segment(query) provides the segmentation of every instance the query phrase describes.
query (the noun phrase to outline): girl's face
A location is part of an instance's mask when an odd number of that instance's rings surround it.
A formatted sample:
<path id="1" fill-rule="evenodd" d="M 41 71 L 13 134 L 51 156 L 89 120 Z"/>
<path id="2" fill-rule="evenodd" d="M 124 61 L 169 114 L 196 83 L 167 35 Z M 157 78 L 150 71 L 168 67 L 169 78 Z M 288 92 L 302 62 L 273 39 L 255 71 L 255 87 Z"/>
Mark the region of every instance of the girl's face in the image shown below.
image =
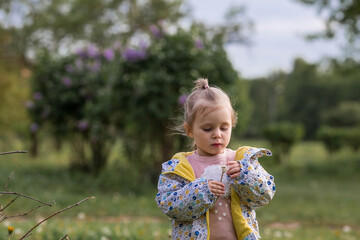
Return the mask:
<path id="1" fill-rule="evenodd" d="M 189 137 L 194 138 L 195 143 L 197 147 L 197 154 L 204 156 L 211 156 L 223 153 L 225 148 L 227 147 L 230 141 L 232 129 L 232 119 L 231 110 L 229 106 L 225 104 L 222 104 L 211 107 L 207 107 L 203 109 L 197 111 L 192 127 L 185 123 L 185 129 Z"/>

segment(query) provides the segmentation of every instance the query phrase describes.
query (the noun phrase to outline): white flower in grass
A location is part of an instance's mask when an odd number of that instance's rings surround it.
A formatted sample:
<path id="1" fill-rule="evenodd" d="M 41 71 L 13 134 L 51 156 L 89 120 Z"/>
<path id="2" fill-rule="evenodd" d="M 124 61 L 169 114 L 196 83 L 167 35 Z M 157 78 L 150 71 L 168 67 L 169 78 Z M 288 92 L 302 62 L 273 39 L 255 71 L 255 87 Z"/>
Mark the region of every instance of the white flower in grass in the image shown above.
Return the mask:
<path id="1" fill-rule="evenodd" d="M 103 228 L 102 226 L 101 232 L 106 235 L 111 235 L 112 233 L 111 229 L 109 227 L 105 226 Z"/>
<path id="2" fill-rule="evenodd" d="M 282 236 L 282 232 L 278 230 L 279 231 L 275 231 L 274 233 L 274 237 L 277 238 L 281 238 Z"/>
<path id="3" fill-rule="evenodd" d="M 345 225 L 344 227 L 343 225 L 342 231 L 346 233 L 352 232 L 350 231 L 352 230 L 351 226 Z"/>
<path id="4" fill-rule="evenodd" d="M 86 218 L 86 214 L 83 212 L 81 212 L 77 214 L 77 218 L 80 220 L 85 220 Z"/>

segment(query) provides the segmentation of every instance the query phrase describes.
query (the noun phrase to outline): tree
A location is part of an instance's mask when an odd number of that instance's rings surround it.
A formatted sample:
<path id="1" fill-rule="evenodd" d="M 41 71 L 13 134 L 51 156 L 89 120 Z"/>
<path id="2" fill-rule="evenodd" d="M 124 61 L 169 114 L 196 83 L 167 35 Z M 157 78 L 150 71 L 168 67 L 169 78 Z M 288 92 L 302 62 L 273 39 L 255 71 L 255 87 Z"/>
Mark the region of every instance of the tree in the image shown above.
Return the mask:
<path id="1" fill-rule="evenodd" d="M 175 23 L 180 18 L 184 15 L 181 11 L 180 6 L 183 0 L 152 0 L 148 1 L 118 0 L 101 1 L 97 0 L 77 0 L 73 1 L 65 0 L 50 1 L 44 0 L 26 1 L 28 0 L 5 0 L 0 2 L 0 14 L 4 16 L 2 21 L 0 21 L 0 36 L 1 44 L 5 52 L 3 56 L 9 57 L 14 56 L 19 57 L 25 65 L 30 65 L 29 57 L 33 56 L 35 50 L 45 48 L 51 52 L 60 53 L 68 50 L 75 46 L 90 42 L 99 46 L 107 46 L 114 41 L 119 40 L 124 43 L 133 36 L 141 33 L 148 28 L 149 24 L 165 20 L 171 23 Z M 17 21 L 11 21 L 11 19 L 17 19 Z"/>
<path id="2" fill-rule="evenodd" d="M 274 154 L 276 159 L 279 164 L 285 164 L 291 149 L 295 143 L 299 142 L 303 138 L 304 134 L 304 128 L 302 124 L 289 122 L 279 122 L 277 123 L 271 123 L 267 125 L 263 129 L 263 134 L 266 139 L 271 143 Z"/>
<path id="3" fill-rule="evenodd" d="M 75 157 L 80 163 L 97 171 L 105 166 L 107 155 L 111 148 L 112 142 L 116 137 L 120 136 L 124 145 L 125 152 L 133 167 L 142 172 L 145 179 L 154 179 L 158 175 L 160 163 L 166 160 L 175 152 L 176 146 L 183 143 L 182 139 L 171 136 L 169 128 L 175 118 L 179 116 L 179 109 L 185 95 L 193 86 L 193 81 L 200 77 L 208 77 L 211 83 L 226 89 L 240 79 L 228 59 L 222 43 L 218 43 L 219 36 L 210 37 L 199 29 L 188 31 L 179 29 L 173 34 L 169 34 L 159 25 L 152 25 L 149 32 L 151 41 L 135 45 L 124 45 L 120 48 L 115 46 L 103 49 L 91 45 L 67 57 L 56 57 L 45 54 L 40 57 L 35 67 L 33 87 L 33 106 L 30 110 L 34 121 L 40 128 L 50 124 L 54 136 L 69 138 L 75 144 L 77 156 Z M 240 115 L 248 115 L 245 108 L 241 108 Z M 246 95 L 242 95 L 242 99 L 246 100 Z"/>
<path id="4" fill-rule="evenodd" d="M 355 0 L 343 1 L 345 0 L 324 1 L 326 0 L 298 0 L 298 1 L 308 5 L 314 6 L 318 8 L 319 13 L 322 13 L 325 19 L 326 28 L 324 32 L 312 35 L 310 35 L 310 38 L 322 37 L 323 38 L 334 38 L 340 32 L 344 32 L 349 44 L 352 45 L 352 52 L 349 52 L 349 54 L 354 54 L 354 46 L 357 50 L 356 51 L 357 55 L 359 52 L 360 20 L 360 2 Z"/>

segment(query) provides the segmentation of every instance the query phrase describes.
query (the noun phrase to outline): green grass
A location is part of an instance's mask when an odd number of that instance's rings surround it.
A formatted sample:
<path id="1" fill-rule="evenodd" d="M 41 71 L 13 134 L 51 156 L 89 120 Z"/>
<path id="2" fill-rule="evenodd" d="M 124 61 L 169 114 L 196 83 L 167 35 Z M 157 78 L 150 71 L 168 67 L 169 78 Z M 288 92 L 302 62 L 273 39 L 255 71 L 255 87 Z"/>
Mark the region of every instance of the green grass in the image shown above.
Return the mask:
<path id="1" fill-rule="evenodd" d="M 14 174 L 9 181 L 8 190 L 30 195 L 47 202 L 55 199 L 56 203 L 53 207 L 43 207 L 25 217 L 7 220 L 0 225 L 0 239 L 7 239 L 7 225 L 15 226 L 15 237 L 18 237 L 38 221 L 52 213 L 77 202 L 89 196 L 96 196 L 95 200 L 90 200 L 51 219 L 35 231 L 29 239 L 60 239 L 67 234 L 72 239 L 168 239 L 170 221 L 156 207 L 154 197 L 157 188 L 150 184 L 139 183 L 132 181 L 133 173 L 121 167 L 126 163 L 116 158 L 118 154 L 113 155 L 109 167 L 97 177 L 95 176 L 68 170 L 68 147 L 58 154 L 46 146 L 41 150 L 39 159 L 33 159 L 27 154 L 17 154 L 0 156 L 0 186 L 4 185 L 13 170 Z M 347 149 L 335 154 L 328 154 L 321 143 L 315 142 L 305 142 L 297 145 L 292 151 L 286 167 L 278 166 L 275 159 L 265 157 L 260 160 L 269 172 L 274 175 L 277 187 L 276 195 L 270 204 L 256 211 L 263 239 L 327 239 L 360 239 L 360 193 L 358 185 L 360 181 L 360 154 Z M 7 214 L 21 213 L 39 205 L 26 199 L 18 199 L 6 210 Z M 242 145 L 262 146 L 268 147 L 266 142 L 241 140 Z M 12 197 L 2 195 L 0 199 L 0 203 L 4 205 L 10 201 Z M 1 148 L 0 152 L 7 151 Z"/>

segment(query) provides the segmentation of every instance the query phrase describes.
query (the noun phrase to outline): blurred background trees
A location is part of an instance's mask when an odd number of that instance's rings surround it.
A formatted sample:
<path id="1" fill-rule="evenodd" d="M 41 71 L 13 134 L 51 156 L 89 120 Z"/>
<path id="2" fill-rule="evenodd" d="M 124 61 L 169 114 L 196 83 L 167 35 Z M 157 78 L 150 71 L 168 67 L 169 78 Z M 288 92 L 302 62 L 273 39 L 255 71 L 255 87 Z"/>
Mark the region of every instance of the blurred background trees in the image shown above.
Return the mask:
<path id="1" fill-rule="evenodd" d="M 345 144 L 356 144 L 359 125 L 358 110 L 360 83 L 360 75 L 358 54 L 358 18 L 360 7 L 356 1 L 337 1 L 335 9 L 326 1 L 300 1 L 319 8 L 324 12 L 328 28 L 320 35 L 330 38 L 336 33 L 346 33 L 352 54 L 345 53 L 346 59 L 328 59 L 315 63 L 309 63 L 302 59 L 294 59 L 292 71 L 286 72 L 279 71 L 259 79 L 243 79 L 229 61 L 224 47 L 228 44 L 249 44 L 250 40 L 245 33 L 252 25 L 241 7 L 232 8 L 227 15 L 226 22 L 222 25 L 209 27 L 192 21 L 187 28 L 180 27 L 182 21 L 187 19 L 187 11 L 182 0 L 167 1 L 163 0 L 139 1 L 120 0 L 98 1 L 42 1 L 5 0 L 0 2 L 0 69 L 1 79 L 0 111 L 1 141 L 6 141 L 6 135 L 15 133 L 19 136 L 32 138 L 33 154 L 44 139 L 55 139 L 58 148 L 65 141 L 73 146 L 72 167 L 98 172 L 105 166 L 114 142 L 120 139 L 124 154 L 139 172 L 145 172 L 144 179 L 154 179 L 161 163 L 177 151 L 186 149 L 186 141 L 181 135 L 172 135 L 171 128 L 181 114 L 181 105 L 198 77 L 208 77 L 211 84 L 217 85 L 229 92 L 239 115 L 238 127 L 234 132 L 235 137 L 267 138 L 275 144 L 286 146 L 278 152 L 286 153 L 296 141 L 303 139 L 322 139 L 331 152 Z"/>

